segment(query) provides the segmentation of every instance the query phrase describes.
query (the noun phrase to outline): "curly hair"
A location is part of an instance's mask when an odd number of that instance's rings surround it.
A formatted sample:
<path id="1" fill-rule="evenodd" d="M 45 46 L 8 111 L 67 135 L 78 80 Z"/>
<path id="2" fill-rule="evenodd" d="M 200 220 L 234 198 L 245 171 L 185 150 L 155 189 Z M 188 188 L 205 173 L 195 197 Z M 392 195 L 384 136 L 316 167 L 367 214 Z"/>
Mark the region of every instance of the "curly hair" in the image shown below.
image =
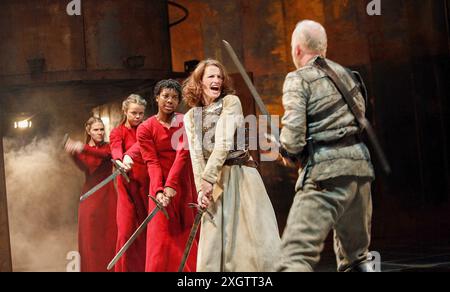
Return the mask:
<path id="1" fill-rule="evenodd" d="M 202 82 L 203 76 L 207 66 L 215 66 L 219 68 L 223 76 L 223 80 L 222 89 L 221 95 L 234 94 L 234 90 L 232 87 L 232 81 L 225 68 L 219 61 L 211 59 L 207 59 L 202 61 L 198 64 L 196 68 L 191 74 L 183 83 L 183 94 L 184 100 L 189 107 L 194 107 L 203 106 L 203 93 Z"/>
<path id="2" fill-rule="evenodd" d="M 177 81 L 172 79 L 168 79 L 166 80 L 162 80 L 157 83 L 154 88 L 154 96 L 155 98 L 160 94 L 163 89 L 171 89 L 178 93 L 179 99 L 179 101 L 181 101 L 182 93 L 182 89 L 180 83 Z"/>

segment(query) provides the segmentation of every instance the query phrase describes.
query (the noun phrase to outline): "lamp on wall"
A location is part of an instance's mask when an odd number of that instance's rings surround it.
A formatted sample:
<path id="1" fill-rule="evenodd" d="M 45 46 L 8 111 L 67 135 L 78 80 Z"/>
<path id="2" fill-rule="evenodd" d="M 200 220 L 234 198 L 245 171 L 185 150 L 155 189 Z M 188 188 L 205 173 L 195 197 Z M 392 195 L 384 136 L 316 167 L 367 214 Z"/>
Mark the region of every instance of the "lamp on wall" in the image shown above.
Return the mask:
<path id="1" fill-rule="evenodd" d="M 15 121 L 14 124 L 14 128 L 17 129 L 28 129 L 32 127 L 32 121 L 30 120 L 22 120 L 20 121 Z"/>

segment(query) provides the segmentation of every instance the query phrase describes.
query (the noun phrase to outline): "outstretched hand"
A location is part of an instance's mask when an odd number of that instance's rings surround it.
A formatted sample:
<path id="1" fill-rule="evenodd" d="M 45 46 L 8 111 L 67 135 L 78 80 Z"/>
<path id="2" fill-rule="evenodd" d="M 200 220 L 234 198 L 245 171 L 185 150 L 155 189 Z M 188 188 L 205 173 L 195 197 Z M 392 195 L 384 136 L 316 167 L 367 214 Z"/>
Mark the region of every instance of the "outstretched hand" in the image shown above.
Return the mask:
<path id="1" fill-rule="evenodd" d="M 68 138 L 64 146 L 65 151 L 71 154 L 71 155 L 78 154 L 82 152 L 84 148 L 84 144 L 80 141 L 76 141 L 69 138 Z"/>

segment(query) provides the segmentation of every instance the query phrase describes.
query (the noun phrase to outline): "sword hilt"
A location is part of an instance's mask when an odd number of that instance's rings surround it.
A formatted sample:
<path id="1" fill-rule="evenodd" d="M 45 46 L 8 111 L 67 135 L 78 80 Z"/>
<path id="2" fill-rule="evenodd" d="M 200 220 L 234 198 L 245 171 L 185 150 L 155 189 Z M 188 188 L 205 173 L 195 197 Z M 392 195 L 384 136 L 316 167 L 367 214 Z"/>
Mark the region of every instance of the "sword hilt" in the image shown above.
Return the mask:
<path id="1" fill-rule="evenodd" d="M 127 174 L 123 169 L 117 162 L 116 160 L 112 159 L 111 160 L 111 161 L 116 168 L 116 169 L 120 171 L 121 175 L 124 177 L 128 184 L 129 182 L 130 184 L 130 180 Z"/>
<path id="2" fill-rule="evenodd" d="M 159 203 L 154 197 L 150 195 L 149 197 L 151 198 L 156 205 L 163 213 L 167 219 L 167 220 L 171 220 L 169 218 L 168 212 L 167 214 L 166 208 Z"/>
<path id="3" fill-rule="evenodd" d="M 191 208 L 193 208 L 197 209 L 198 213 L 202 214 L 205 213 L 210 217 L 211 221 L 214 221 L 214 217 L 211 212 L 206 209 L 201 207 L 199 204 L 194 203 L 190 203 L 187 205 Z"/>

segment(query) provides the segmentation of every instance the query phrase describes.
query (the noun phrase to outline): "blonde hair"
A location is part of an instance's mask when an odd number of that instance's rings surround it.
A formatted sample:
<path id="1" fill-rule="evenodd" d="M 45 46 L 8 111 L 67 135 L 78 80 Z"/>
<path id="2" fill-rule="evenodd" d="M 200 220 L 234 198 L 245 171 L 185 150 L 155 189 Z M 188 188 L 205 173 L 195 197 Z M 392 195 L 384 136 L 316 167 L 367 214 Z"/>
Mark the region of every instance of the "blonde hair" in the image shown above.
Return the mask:
<path id="1" fill-rule="evenodd" d="M 216 60 L 211 59 L 207 59 L 202 61 L 198 64 L 196 68 L 191 74 L 188 79 L 183 82 L 183 92 L 184 100 L 189 107 L 203 106 L 203 102 L 202 97 L 203 94 L 202 79 L 207 66 L 215 66 L 219 68 L 223 77 L 222 91 L 221 95 L 234 94 L 234 90 L 232 87 L 232 81 L 225 68 L 223 64 Z"/>
<path id="2" fill-rule="evenodd" d="M 122 103 L 122 111 L 125 112 L 127 111 L 130 105 L 131 104 L 135 104 L 144 106 L 145 109 L 147 105 L 147 101 L 144 99 L 139 95 L 135 94 L 132 94 L 126 98 Z M 123 114 L 122 120 L 121 120 L 120 124 L 124 124 L 125 123 L 127 118 L 126 115 Z"/>
<path id="3" fill-rule="evenodd" d="M 85 123 L 85 129 L 86 139 L 86 143 L 87 145 L 90 141 L 91 137 L 89 133 L 93 124 L 96 123 L 101 123 L 104 127 L 104 124 L 102 120 L 100 118 L 96 117 L 90 117 Z"/>

